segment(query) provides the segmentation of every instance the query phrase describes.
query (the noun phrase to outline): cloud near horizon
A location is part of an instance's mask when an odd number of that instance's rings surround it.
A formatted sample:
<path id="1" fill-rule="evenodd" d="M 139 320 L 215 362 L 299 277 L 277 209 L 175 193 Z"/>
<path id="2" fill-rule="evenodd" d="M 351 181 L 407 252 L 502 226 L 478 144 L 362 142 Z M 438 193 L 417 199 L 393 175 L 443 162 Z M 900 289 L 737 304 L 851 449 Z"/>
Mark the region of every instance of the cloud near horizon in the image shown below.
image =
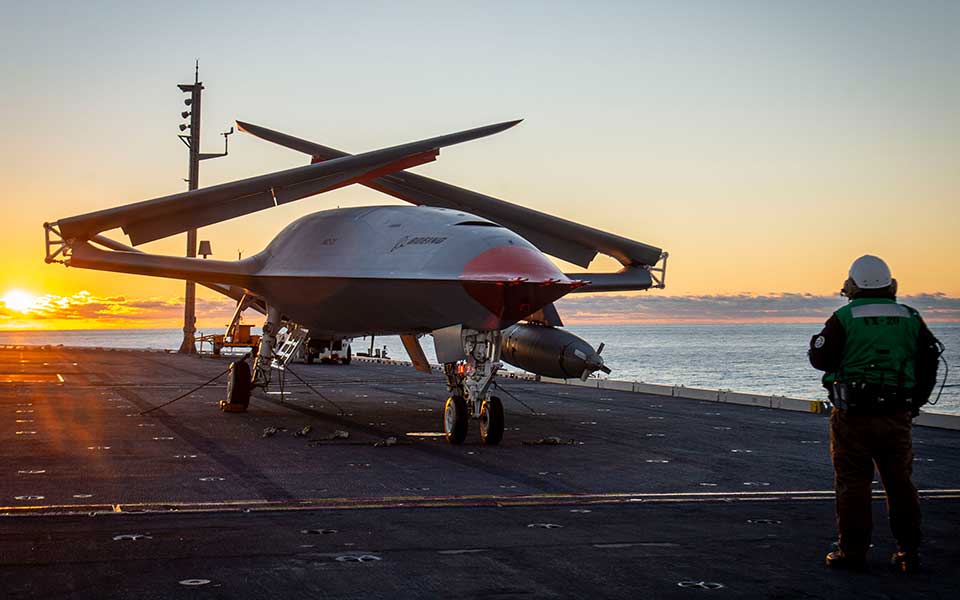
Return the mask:
<path id="1" fill-rule="evenodd" d="M 556 303 L 564 321 L 575 323 L 704 322 L 786 322 L 823 321 L 846 301 L 837 295 L 821 296 L 810 294 L 780 294 L 758 295 L 747 294 L 670 296 L 647 293 L 641 294 L 567 296 Z M 960 298 L 952 298 L 938 292 L 901 297 L 900 302 L 918 309 L 927 321 L 960 321 Z"/>
<path id="2" fill-rule="evenodd" d="M 802 322 L 823 321 L 844 302 L 841 297 L 806 294 L 784 294 L 754 295 L 750 294 L 672 296 L 646 293 L 635 294 L 567 296 L 556 303 L 566 323 L 751 322 Z M 85 291 L 68 296 L 46 295 L 35 298 L 27 309 L 19 310 L 8 306 L 0 298 L 0 329 L 55 328 L 177 327 L 182 323 L 183 297 L 153 298 L 129 298 L 125 296 L 97 296 Z M 902 297 L 900 301 L 919 310 L 928 322 L 960 322 L 960 298 L 949 297 L 941 292 Z M 236 302 L 227 298 L 197 298 L 198 325 L 219 327 L 232 317 Z"/>
<path id="3" fill-rule="evenodd" d="M 0 299 L 0 327 L 6 326 L 21 329 L 32 325 L 42 328 L 52 325 L 72 327 L 76 325 L 93 328 L 100 327 L 177 326 L 176 319 L 182 320 L 184 297 L 154 298 L 128 298 L 124 296 L 96 296 L 86 291 L 81 291 L 68 296 L 48 295 L 36 297 L 29 306 L 21 310 L 9 306 Z M 197 298 L 197 320 L 231 318 L 236 302 L 230 299 L 217 299 Z"/>

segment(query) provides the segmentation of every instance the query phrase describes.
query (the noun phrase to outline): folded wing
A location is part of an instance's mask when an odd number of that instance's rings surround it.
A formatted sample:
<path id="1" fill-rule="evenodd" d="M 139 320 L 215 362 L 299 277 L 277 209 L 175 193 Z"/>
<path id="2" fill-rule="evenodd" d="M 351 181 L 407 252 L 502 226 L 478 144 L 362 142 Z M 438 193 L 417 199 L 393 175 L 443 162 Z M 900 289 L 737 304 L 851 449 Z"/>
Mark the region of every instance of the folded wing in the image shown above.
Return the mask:
<path id="1" fill-rule="evenodd" d="M 492 220 L 516 232 L 548 254 L 586 268 L 598 253 L 609 255 L 628 268 L 655 265 L 664 254 L 661 249 L 607 232 L 429 178 L 406 172 L 398 172 L 374 178 L 363 179 L 360 183 L 413 204 L 458 209 Z M 314 162 L 342 160 L 350 155 L 339 150 L 255 125 L 238 121 L 237 125 L 240 129 L 263 139 L 313 156 Z M 587 288 L 583 291 L 600 291 Z"/>
<path id="2" fill-rule="evenodd" d="M 319 164 L 314 164 L 99 211 L 59 220 L 56 224 L 64 239 L 87 239 L 96 234 L 119 227 L 129 236 L 133 244 L 137 245 L 207 225 L 220 222 L 358 182 L 377 178 L 389 173 L 435 160 L 440 148 L 497 133 L 515 125 L 520 121 L 512 121 L 350 156 L 345 156 Z"/>

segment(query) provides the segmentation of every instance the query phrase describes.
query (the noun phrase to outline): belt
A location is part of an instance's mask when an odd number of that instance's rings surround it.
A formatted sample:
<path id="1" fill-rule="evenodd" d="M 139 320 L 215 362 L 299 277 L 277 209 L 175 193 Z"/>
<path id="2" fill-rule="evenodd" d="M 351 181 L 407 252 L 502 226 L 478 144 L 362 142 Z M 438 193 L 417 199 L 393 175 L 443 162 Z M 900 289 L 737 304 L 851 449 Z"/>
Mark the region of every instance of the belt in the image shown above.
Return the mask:
<path id="1" fill-rule="evenodd" d="M 854 414 L 885 415 L 910 411 L 914 411 L 918 408 L 913 399 L 913 390 L 886 385 L 861 382 L 834 382 L 832 386 L 828 387 L 828 396 L 831 402 L 840 410 Z"/>

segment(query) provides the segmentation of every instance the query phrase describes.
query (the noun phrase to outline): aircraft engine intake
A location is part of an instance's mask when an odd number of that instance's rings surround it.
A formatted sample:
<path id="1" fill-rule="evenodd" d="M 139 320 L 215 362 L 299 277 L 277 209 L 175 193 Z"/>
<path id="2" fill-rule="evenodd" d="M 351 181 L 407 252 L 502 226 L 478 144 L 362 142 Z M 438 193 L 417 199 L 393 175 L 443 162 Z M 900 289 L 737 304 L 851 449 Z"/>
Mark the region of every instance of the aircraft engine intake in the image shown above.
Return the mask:
<path id="1" fill-rule="evenodd" d="M 501 355 L 502 359 L 512 365 L 541 376 L 564 379 L 575 378 L 587 379 L 593 372 L 600 371 L 610 374 L 610 369 L 606 367 L 600 354 L 603 348 L 603 343 L 596 350 L 587 342 L 566 330 L 555 327 L 525 323 L 519 323 L 504 330 Z"/>

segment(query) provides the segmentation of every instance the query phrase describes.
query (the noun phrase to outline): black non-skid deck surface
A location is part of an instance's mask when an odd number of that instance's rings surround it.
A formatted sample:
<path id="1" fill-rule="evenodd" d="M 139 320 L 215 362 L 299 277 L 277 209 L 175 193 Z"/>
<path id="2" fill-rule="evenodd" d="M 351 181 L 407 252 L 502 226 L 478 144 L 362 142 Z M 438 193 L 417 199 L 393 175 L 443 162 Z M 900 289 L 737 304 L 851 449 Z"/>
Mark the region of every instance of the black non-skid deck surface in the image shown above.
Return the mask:
<path id="1" fill-rule="evenodd" d="M 201 384 L 226 368 L 227 361 L 145 352 L 32 348 L 0 350 L 0 575 L 3 597 L 259 598 L 268 597 L 388 598 L 793 597 L 958 597 L 960 593 L 960 491 L 960 445 L 959 433 L 926 428 L 915 429 L 915 481 L 923 491 L 926 572 L 909 577 L 894 573 L 885 564 L 893 545 L 880 495 L 874 504 L 875 544 L 867 574 L 830 573 L 821 562 L 834 536 L 827 422 L 824 416 L 505 379 L 501 382 L 508 427 L 500 447 L 480 446 L 475 423 L 464 446 L 448 446 L 437 434 L 446 390 L 441 378 L 390 365 L 292 366 L 324 399 L 287 374 L 283 395 L 257 393 L 246 414 L 223 414 L 215 406 L 225 393 L 223 379 L 161 410 L 139 414 Z M 545 438 L 559 438 L 561 445 L 539 444 Z"/>

